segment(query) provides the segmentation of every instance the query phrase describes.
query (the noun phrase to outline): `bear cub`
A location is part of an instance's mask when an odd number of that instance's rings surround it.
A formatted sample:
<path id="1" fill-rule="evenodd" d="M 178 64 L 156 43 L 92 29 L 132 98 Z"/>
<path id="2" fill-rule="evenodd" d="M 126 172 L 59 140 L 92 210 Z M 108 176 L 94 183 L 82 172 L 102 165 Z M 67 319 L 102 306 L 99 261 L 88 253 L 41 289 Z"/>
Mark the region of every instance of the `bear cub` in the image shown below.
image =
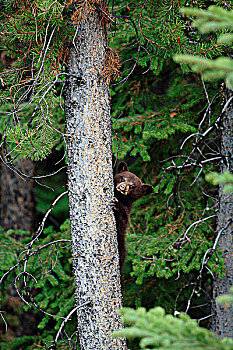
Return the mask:
<path id="1" fill-rule="evenodd" d="M 118 167 L 118 172 L 114 178 L 114 197 L 115 195 L 113 206 L 116 221 L 117 233 L 118 245 L 120 260 L 120 269 L 123 265 L 125 260 L 126 255 L 125 240 L 125 234 L 127 227 L 130 213 L 134 202 L 143 196 L 151 194 L 153 192 L 153 188 L 151 185 L 142 183 L 141 181 L 135 174 L 128 171 L 128 167 L 125 162 L 121 162 Z"/>

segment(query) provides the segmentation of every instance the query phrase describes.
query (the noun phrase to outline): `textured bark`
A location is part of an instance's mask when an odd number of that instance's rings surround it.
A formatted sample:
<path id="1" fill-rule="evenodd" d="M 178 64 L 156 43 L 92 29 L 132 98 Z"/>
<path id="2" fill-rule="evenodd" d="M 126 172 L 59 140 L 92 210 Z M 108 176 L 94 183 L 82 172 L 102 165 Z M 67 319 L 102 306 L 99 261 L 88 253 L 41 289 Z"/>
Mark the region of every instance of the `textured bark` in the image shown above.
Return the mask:
<path id="1" fill-rule="evenodd" d="M 72 48 L 67 67 L 67 71 L 70 75 L 67 82 L 66 103 L 67 132 L 70 136 L 68 142 L 68 183 L 74 272 L 76 288 L 76 299 L 78 307 L 90 300 L 90 304 L 78 308 L 78 329 L 81 349 L 126 349 L 125 339 L 112 339 L 110 335 L 113 331 L 122 327 L 117 311 L 122 305 L 120 284 L 119 261 L 117 247 L 117 237 L 113 212 L 111 206 L 113 193 L 111 134 L 110 109 L 110 97 L 108 84 L 101 73 L 104 67 L 104 62 L 106 51 L 106 42 L 105 33 L 97 14 L 86 14 L 86 19 L 79 23 L 76 39 L 76 45 Z"/>
<path id="2" fill-rule="evenodd" d="M 32 232 L 34 228 L 35 206 L 35 185 L 34 180 L 27 180 L 23 179 L 1 162 L 1 202 L 0 221 L 0 225 L 5 229 L 10 229 L 8 228 L 26 230 Z M 14 165 L 17 169 L 26 174 L 30 176 L 34 176 L 35 168 L 34 163 L 30 159 L 18 160 Z"/>
<path id="3" fill-rule="evenodd" d="M 216 297 L 220 295 L 229 293 L 229 289 L 233 286 L 233 248 L 232 244 L 233 232 L 233 224 L 232 220 L 233 210 L 233 194 L 223 194 L 222 187 L 219 188 L 219 210 L 218 217 L 217 234 L 222 233 L 218 245 L 223 255 L 226 267 L 225 276 L 222 278 L 215 276 L 213 283 L 213 304 L 212 311 L 213 315 L 212 320 L 212 330 L 220 337 L 233 337 L 233 318 L 232 307 L 224 307 L 215 303 Z M 221 152 L 225 160 L 222 166 L 222 171 L 227 170 L 231 172 L 233 171 L 233 111 L 232 106 L 226 112 L 223 120 Z"/>

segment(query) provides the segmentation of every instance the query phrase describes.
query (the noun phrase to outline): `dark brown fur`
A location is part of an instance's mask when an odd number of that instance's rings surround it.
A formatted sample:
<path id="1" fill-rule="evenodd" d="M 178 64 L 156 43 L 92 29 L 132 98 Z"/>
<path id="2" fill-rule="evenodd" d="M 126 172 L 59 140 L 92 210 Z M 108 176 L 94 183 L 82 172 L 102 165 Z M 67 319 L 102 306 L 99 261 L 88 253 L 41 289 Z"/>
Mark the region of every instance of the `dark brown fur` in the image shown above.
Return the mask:
<path id="1" fill-rule="evenodd" d="M 129 217 L 132 207 L 133 203 L 138 199 L 153 192 L 153 187 L 147 184 L 143 184 L 139 178 L 134 174 L 128 171 L 127 163 L 121 162 L 118 168 L 118 172 L 114 178 L 114 194 L 115 198 L 113 207 L 115 216 L 117 229 L 118 239 L 118 245 L 120 260 L 120 267 L 122 267 L 124 263 L 126 255 L 125 240 L 125 233 L 127 228 Z"/>

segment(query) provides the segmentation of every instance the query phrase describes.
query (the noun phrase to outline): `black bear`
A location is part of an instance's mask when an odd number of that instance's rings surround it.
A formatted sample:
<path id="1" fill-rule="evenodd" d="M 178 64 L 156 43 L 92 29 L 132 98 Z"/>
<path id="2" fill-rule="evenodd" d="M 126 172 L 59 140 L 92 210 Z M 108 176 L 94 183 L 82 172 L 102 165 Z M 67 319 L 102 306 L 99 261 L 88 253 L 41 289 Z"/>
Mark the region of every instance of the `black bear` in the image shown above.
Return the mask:
<path id="1" fill-rule="evenodd" d="M 125 260 L 126 255 L 125 240 L 125 232 L 127 228 L 130 213 L 134 202 L 143 196 L 151 194 L 153 192 L 153 188 L 151 185 L 142 183 L 141 181 L 135 174 L 128 171 L 128 167 L 125 162 L 121 162 L 118 167 L 118 172 L 114 178 L 114 195 L 115 197 L 113 206 L 116 222 L 117 231 L 118 239 L 118 245 L 120 260 L 120 265 L 121 269 Z"/>

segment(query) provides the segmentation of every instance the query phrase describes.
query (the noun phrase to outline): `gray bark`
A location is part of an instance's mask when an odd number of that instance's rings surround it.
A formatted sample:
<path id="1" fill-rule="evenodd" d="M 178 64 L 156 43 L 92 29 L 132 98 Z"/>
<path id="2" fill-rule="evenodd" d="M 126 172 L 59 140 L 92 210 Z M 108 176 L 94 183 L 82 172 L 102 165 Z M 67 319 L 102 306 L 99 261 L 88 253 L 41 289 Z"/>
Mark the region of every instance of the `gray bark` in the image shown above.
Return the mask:
<path id="1" fill-rule="evenodd" d="M 85 19 L 79 25 L 75 41 L 75 47 L 72 47 L 67 66 L 69 77 L 67 81 L 66 102 L 66 112 L 68 140 L 68 183 L 74 272 L 76 289 L 76 298 L 78 309 L 78 329 L 81 349 L 126 349 L 125 339 L 114 339 L 110 337 L 112 332 L 123 327 L 117 312 L 122 306 L 122 299 L 120 285 L 119 260 L 117 246 L 117 237 L 113 212 L 111 206 L 113 193 L 111 134 L 110 107 L 110 97 L 108 84 L 101 73 L 104 67 L 104 62 L 106 51 L 106 34 L 98 17 L 97 13 L 87 14 Z M 90 304 L 81 306 L 89 300 Z"/>
<path id="2" fill-rule="evenodd" d="M 233 247 L 232 243 L 233 235 L 233 224 L 232 220 L 233 210 L 233 194 L 223 194 L 223 187 L 221 186 L 219 190 L 219 206 L 218 219 L 217 232 L 220 236 L 218 247 L 219 247 L 223 255 L 226 268 L 225 275 L 223 278 L 216 275 L 213 282 L 213 302 L 212 313 L 213 313 L 211 329 L 220 337 L 233 337 L 233 313 L 232 307 L 228 306 L 229 307 L 218 305 L 215 302 L 216 298 L 220 295 L 229 293 L 229 289 L 233 286 Z M 222 167 L 222 171 L 227 170 L 231 172 L 233 171 L 233 109 L 231 105 L 225 114 L 223 119 L 222 138 L 221 152 L 224 159 Z"/>
<path id="3" fill-rule="evenodd" d="M 0 224 L 5 230 L 10 229 L 19 229 L 32 232 L 34 230 L 35 210 L 36 206 L 35 195 L 35 181 L 22 179 L 21 177 L 10 169 L 1 161 L 0 171 L 1 187 L 0 197 L 1 195 L 0 218 Z M 30 176 L 35 176 L 35 164 L 29 159 L 21 159 L 14 164 L 17 169 Z"/>

